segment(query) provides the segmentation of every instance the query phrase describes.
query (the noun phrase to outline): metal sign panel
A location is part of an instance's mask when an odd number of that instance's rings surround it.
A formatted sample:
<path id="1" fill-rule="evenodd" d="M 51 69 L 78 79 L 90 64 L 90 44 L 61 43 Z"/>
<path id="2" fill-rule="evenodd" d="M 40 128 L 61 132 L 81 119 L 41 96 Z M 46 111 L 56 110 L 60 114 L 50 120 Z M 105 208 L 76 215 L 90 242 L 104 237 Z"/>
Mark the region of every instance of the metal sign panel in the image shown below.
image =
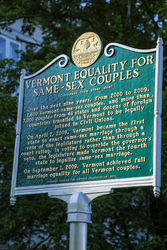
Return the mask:
<path id="1" fill-rule="evenodd" d="M 66 55 L 61 55 L 35 74 L 26 77 L 23 70 L 21 76 L 17 126 L 11 195 L 13 201 L 15 196 L 24 194 L 43 193 L 66 200 L 69 195 L 79 190 L 92 197 L 107 193 L 113 188 L 141 186 L 154 186 L 155 195 L 158 195 L 160 186 L 161 122 L 162 68 L 162 42 L 159 38 L 157 48 L 149 50 L 141 50 L 114 43 L 107 45 L 102 56 L 91 66 L 84 68 L 75 66 Z"/>

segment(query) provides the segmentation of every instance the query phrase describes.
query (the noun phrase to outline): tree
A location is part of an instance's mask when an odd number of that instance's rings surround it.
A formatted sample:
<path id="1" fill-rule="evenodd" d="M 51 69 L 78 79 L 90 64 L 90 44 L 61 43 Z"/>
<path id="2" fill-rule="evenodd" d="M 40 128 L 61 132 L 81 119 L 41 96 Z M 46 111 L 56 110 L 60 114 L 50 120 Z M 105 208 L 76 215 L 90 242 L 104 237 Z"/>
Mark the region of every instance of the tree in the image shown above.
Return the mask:
<path id="1" fill-rule="evenodd" d="M 164 69 L 166 69 L 167 65 L 166 58 L 166 30 L 167 26 L 166 15 L 167 4 L 165 0 L 107 0 L 91 0 L 85 1 L 79 0 L 69 1 L 65 0 L 37 1 L 17 0 L 13 1 L 1 0 L 0 16 L 1 20 L 0 26 L 5 29 L 9 29 L 9 25 L 19 19 L 23 19 L 22 31 L 32 34 L 37 24 L 42 26 L 43 34 L 43 42 L 36 53 L 35 46 L 28 44 L 26 53 L 21 52 L 21 61 L 14 66 L 14 62 L 6 59 L 0 62 L 1 73 L 0 96 L 1 109 L 0 114 L 1 119 L 0 151 L 1 158 L 0 187 L 0 228 L 1 232 L 0 245 L 6 245 L 8 249 L 68 249 L 68 233 L 69 227 L 66 223 L 66 204 L 59 200 L 51 200 L 45 195 L 26 196 L 18 198 L 16 206 L 11 207 L 9 202 L 13 155 L 17 106 L 17 96 L 15 91 L 19 84 L 19 76 L 21 68 L 27 68 L 27 74 L 34 73 L 60 54 L 71 56 L 71 49 L 77 37 L 85 32 L 92 31 L 98 34 L 102 40 L 104 46 L 111 42 L 118 42 L 133 47 L 144 49 L 155 47 L 158 34 L 164 39 Z M 93 224 L 89 226 L 88 249 L 134 249 L 167 249 L 167 220 L 166 216 L 167 194 L 167 173 L 166 166 L 167 144 L 166 140 L 167 134 L 166 126 L 167 118 L 166 108 L 167 86 L 167 74 L 164 70 L 163 103 L 163 130 L 162 153 L 162 194 L 158 199 L 154 199 L 151 188 L 115 190 L 113 194 L 95 199 L 92 203 L 92 218 Z M 34 242 L 34 235 L 38 235 L 39 239 L 38 243 Z"/>

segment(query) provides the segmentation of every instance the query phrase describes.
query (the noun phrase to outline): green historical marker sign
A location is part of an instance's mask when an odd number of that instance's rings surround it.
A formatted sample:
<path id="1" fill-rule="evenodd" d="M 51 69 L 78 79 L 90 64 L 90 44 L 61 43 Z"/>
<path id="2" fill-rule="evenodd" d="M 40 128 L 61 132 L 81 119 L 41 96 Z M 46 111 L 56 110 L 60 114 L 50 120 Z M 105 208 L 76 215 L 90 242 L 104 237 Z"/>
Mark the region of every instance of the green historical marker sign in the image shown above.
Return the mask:
<path id="1" fill-rule="evenodd" d="M 98 58 L 101 49 L 100 38 L 95 33 L 85 33 L 74 45 L 72 54 L 75 65 L 64 54 L 58 57 L 45 67 L 31 76 L 21 75 L 20 98 L 19 105 L 13 176 L 11 196 L 32 193 L 53 192 L 58 196 L 69 195 L 79 188 L 86 194 L 106 193 L 112 188 L 150 185 L 154 186 L 156 195 L 159 191 L 160 183 L 160 172 L 161 110 L 162 66 L 162 46 L 160 41 L 155 49 L 147 50 L 139 50 L 115 43 L 107 45 L 102 55 Z"/>

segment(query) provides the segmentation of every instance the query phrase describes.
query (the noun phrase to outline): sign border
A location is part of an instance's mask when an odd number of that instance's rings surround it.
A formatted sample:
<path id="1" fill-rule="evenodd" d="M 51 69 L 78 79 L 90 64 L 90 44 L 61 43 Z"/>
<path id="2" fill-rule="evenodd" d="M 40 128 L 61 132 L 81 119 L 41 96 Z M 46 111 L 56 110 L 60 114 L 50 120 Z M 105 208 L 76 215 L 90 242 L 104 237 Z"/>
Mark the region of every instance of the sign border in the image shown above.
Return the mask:
<path id="1" fill-rule="evenodd" d="M 142 53 L 156 52 L 155 84 L 155 92 L 154 115 L 154 131 L 153 154 L 153 176 L 141 177 L 106 180 L 90 181 L 70 183 L 57 184 L 43 185 L 23 187 L 16 187 L 18 167 L 19 153 L 20 144 L 21 126 L 23 105 L 24 91 L 24 80 L 34 77 L 41 73 L 57 61 L 59 61 L 59 67 L 65 67 L 68 63 L 69 57 L 63 54 L 57 57 L 39 71 L 29 76 L 25 76 L 25 72 L 24 68 L 21 72 L 20 83 L 19 100 L 17 118 L 16 135 L 14 155 L 13 168 L 11 188 L 11 204 L 14 205 L 16 201 L 16 196 L 32 194 L 36 194 L 47 193 L 52 198 L 58 198 L 68 202 L 71 195 L 75 192 L 82 192 L 88 196 L 91 200 L 97 197 L 102 195 L 109 194 L 113 188 L 119 188 L 135 187 L 144 186 L 153 186 L 154 197 L 158 197 L 160 193 L 161 181 L 161 124 L 162 102 L 162 87 L 163 65 L 163 42 L 162 38 L 158 38 L 156 48 L 152 49 L 145 50 L 137 49 L 124 45 L 116 43 L 110 43 L 105 47 L 104 52 L 105 56 L 110 57 L 114 54 L 114 50 L 111 46 L 116 46 L 132 51 Z"/>

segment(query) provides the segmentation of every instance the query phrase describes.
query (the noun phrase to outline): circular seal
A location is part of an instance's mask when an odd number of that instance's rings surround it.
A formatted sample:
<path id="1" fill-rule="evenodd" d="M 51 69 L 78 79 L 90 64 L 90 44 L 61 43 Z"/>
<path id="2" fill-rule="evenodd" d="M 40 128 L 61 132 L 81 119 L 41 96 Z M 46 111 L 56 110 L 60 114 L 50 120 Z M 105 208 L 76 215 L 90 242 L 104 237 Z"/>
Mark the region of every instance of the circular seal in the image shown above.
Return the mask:
<path id="1" fill-rule="evenodd" d="M 76 41 L 73 46 L 72 51 L 72 58 L 75 65 L 79 67 L 87 67 L 91 65 L 96 61 L 100 54 L 101 50 L 101 41 L 98 35 L 92 32 L 89 32 L 82 34 Z"/>

